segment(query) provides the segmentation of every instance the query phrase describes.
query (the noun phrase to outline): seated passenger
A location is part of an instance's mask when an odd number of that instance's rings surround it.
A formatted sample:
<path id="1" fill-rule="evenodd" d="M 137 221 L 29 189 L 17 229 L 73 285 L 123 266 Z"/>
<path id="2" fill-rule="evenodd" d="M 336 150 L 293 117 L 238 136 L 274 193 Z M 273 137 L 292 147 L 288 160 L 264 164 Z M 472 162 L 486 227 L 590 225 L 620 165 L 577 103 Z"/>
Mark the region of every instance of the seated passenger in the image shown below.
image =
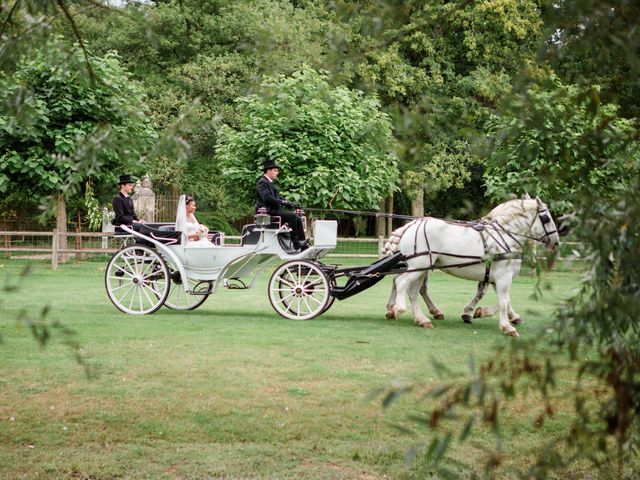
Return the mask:
<path id="1" fill-rule="evenodd" d="M 208 229 L 205 225 L 200 224 L 197 220 L 194 214 L 197 207 L 194 198 L 188 195 L 181 195 L 179 203 L 175 229 L 184 233 L 187 239 L 185 246 L 192 247 L 211 247 L 215 245 L 207 239 Z"/>
<path id="2" fill-rule="evenodd" d="M 120 175 L 118 184 L 119 186 L 119 193 L 113 199 L 112 204 L 115 216 L 112 221 L 113 225 L 118 226 L 125 225 L 130 227 L 137 231 L 139 231 L 140 224 L 144 223 L 144 221 L 138 219 L 135 212 L 133 201 L 130 196 L 134 187 L 134 181 L 130 175 Z"/>

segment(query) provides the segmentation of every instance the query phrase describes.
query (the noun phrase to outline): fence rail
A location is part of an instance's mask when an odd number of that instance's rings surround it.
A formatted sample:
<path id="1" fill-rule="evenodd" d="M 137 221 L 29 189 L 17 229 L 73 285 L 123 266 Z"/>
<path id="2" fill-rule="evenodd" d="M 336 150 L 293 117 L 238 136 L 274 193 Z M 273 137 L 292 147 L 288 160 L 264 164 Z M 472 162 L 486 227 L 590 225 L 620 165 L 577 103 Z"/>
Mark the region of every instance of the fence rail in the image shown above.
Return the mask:
<path id="1" fill-rule="evenodd" d="M 0 231 L 0 258 L 22 258 L 46 260 L 50 258 L 52 269 L 57 269 L 59 263 L 67 261 L 73 257 L 78 260 L 82 260 L 94 255 L 109 255 L 115 253 L 122 246 L 123 238 L 115 237 L 112 233 L 94 232 L 61 232 L 54 231 Z M 377 259 L 384 243 L 384 237 L 377 238 L 339 238 L 335 250 L 331 253 L 332 257 L 368 258 Z M 580 251 L 580 244 L 576 242 L 563 242 L 555 261 L 571 262 L 580 258 L 573 255 L 572 251 Z M 223 244 L 240 244 L 240 236 L 223 236 Z"/>
<path id="2" fill-rule="evenodd" d="M 123 238 L 115 237 L 113 233 L 99 232 L 62 232 L 54 231 L 0 231 L 0 257 L 46 260 L 51 259 L 52 269 L 57 269 L 59 263 L 65 262 L 73 257 L 79 260 L 85 259 L 92 255 L 106 255 L 116 253 L 122 245 Z M 384 238 L 339 238 L 337 246 L 331 256 L 340 257 L 378 258 L 383 244 Z M 222 241 L 226 244 L 239 244 L 241 236 L 224 236 Z"/>

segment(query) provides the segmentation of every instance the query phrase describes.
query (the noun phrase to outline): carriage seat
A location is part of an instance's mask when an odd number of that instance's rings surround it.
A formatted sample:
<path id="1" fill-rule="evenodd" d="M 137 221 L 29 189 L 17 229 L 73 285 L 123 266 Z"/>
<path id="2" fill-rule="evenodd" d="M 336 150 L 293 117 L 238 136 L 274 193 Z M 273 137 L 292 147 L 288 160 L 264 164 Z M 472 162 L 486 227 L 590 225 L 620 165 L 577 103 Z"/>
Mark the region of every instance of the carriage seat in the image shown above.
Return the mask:
<path id="1" fill-rule="evenodd" d="M 260 238 L 261 232 L 260 228 L 259 228 L 254 224 L 244 225 L 241 232 L 241 236 L 240 243 L 242 246 L 247 245 L 253 245 L 257 244 Z"/>
<path id="2" fill-rule="evenodd" d="M 261 231 L 261 227 L 259 227 L 255 224 L 249 224 L 243 226 L 241 233 L 241 245 L 254 245 L 258 243 L 260 236 Z M 272 222 L 264 227 L 266 229 L 279 229 L 281 226 L 280 221 L 280 217 L 271 217 L 279 220 L 275 222 Z"/>
<path id="3" fill-rule="evenodd" d="M 244 225 L 241 234 L 241 239 L 240 246 L 251 245 L 256 245 L 259 241 L 262 229 L 254 224 Z M 292 244 L 290 232 L 284 231 L 277 234 L 280 247 L 287 253 L 295 253 L 295 249 Z M 270 228 L 279 229 L 281 224 L 277 223 L 273 223 L 265 228 Z"/>
<path id="4" fill-rule="evenodd" d="M 152 238 L 162 243 L 176 245 L 181 243 L 181 232 L 163 230 L 158 228 L 152 228 L 144 224 L 137 224 L 137 231 L 141 234 Z M 114 236 L 118 236 L 131 235 L 118 226 L 115 226 Z M 143 243 L 145 239 L 138 239 Z"/>

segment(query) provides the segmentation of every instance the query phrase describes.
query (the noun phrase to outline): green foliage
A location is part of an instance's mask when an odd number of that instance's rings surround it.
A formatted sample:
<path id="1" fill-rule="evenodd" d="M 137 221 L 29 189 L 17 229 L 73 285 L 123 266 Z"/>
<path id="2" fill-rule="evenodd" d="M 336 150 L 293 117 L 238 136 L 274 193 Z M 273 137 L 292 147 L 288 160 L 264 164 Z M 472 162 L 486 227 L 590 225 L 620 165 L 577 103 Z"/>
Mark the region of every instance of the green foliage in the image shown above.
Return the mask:
<path id="1" fill-rule="evenodd" d="M 287 0 L 263 0 L 199 1 L 186 0 L 133 4 L 113 12 L 85 8 L 77 13 L 78 24 L 94 48 L 101 53 L 117 50 L 124 63 L 145 85 L 151 117 L 158 126 L 164 127 L 173 123 L 181 110 L 190 108 L 196 127 L 183 137 L 191 146 L 188 163 L 177 163 L 169 156 L 150 158 L 147 170 L 156 186 L 198 192 L 199 205 L 229 216 L 238 215 L 235 185 L 224 190 L 211 180 L 221 175 L 218 165 L 212 161 L 217 141 L 217 128 L 211 128 L 212 124 L 224 123 L 235 127 L 239 124 L 241 115 L 234 101 L 248 92 L 262 75 L 289 74 L 305 63 L 317 66 L 321 63 L 326 42 L 325 33 L 330 28 L 323 9 L 312 4 L 299 9 Z M 196 108 L 191 107 L 195 98 L 199 102 Z"/>
<path id="2" fill-rule="evenodd" d="M 640 3 L 634 0 L 563 0 L 559 1 L 545 0 L 543 9 L 554 26 L 554 41 L 544 45 L 544 58 L 548 60 L 563 80 L 568 83 L 600 85 L 603 103 L 615 103 L 619 105 L 621 116 L 631 118 L 640 116 L 640 86 L 637 81 L 638 64 L 638 49 L 640 45 L 640 33 L 637 28 L 640 15 Z"/>
<path id="3" fill-rule="evenodd" d="M 491 152 L 486 161 L 485 179 L 488 194 L 498 201 L 512 193 L 535 192 L 552 204 L 556 213 L 572 211 L 580 201 L 575 197 L 586 189 L 599 197 L 613 196 L 621 188 L 627 171 L 640 160 L 638 146 L 633 140 L 637 127 L 634 121 L 619 118 L 617 105 L 612 104 L 600 105 L 599 87 L 585 89 L 572 85 L 564 85 L 553 74 L 548 80 L 529 87 L 524 94 L 514 96 L 506 109 L 489 122 L 492 132 Z"/>
<path id="4" fill-rule="evenodd" d="M 220 141 L 216 157 L 223 171 L 223 180 L 239 189 L 241 198 L 251 205 L 255 199 L 255 184 L 261 173 L 262 162 L 266 159 L 275 159 L 281 166 L 280 187 L 285 196 L 306 206 L 344 208 L 377 208 L 379 200 L 393 188 L 396 178 L 395 160 L 391 150 L 393 146 L 390 123 L 386 115 L 380 112 L 377 99 L 342 87 L 330 88 L 325 75 L 306 68 L 289 77 L 279 76 L 263 81 L 261 95 L 255 94 L 239 99 L 239 107 L 243 113 L 242 125 L 236 130 L 226 126 L 220 130 Z"/>
<path id="5" fill-rule="evenodd" d="M 362 88 L 375 90 L 394 117 L 395 136 L 400 140 L 401 149 L 398 155 L 403 173 L 403 186 L 410 192 L 425 188 L 429 199 L 450 188 L 462 188 L 468 184 L 475 163 L 479 162 L 472 149 L 474 137 L 482 132 L 490 111 L 504 94 L 509 91 L 511 79 L 522 62 L 534 58 L 535 46 L 542 33 L 542 16 L 535 3 L 517 0 L 489 0 L 481 2 L 428 2 L 414 1 L 362 2 L 357 5 L 347 1 L 336 11 L 345 13 L 351 31 L 335 38 L 336 57 L 340 70 L 335 72 L 338 78 L 345 76 L 343 70 L 352 71 L 353 81 Z"/>
<path id="6" fill-rule="evenodd" d="M 601 102 L 601 89 L 592 83 L 592 74 L 609 75 L 607 88 L 622 69 L 626 77 L 619 82 L 626 88 L 637 88 L 640 65 L 636 54 L 616 59 L 617 67 L 610 71 L 610 50 L 596 56 L 591 44 L 609 46 L 612 51 L 637 52 L 639 41 L 637 6 L 631 2 L 596 2 L 589 0 L 550 2 L 547 27 L 551 37 L 545 49 L 548 60 L 576 84 L 559 81 L 553 73 L 545 74 L 550 65 L 542 64 L 525 72 L 521 83 L 526 86 L 520 96 L 514 96 L 505 109 L 492 119 L 494 141 L 485 178 L 492 195 L 501 196 L 508 192 L 528 190 L 542 194 L 557 207 L 573 210 L 572 237 L 581 243 L 580 253 L 590 266 L 580 286 L 560 308 L 552 329 L 529 342 L 520 341 L 497 351 L 494 357 L 471 369 L 470 378 L 462 382 L 447 381 L 431 387 L 430 392 L 447 392 L 442 395 L 428 394 L 438 401 L 426 412 L 431 432 L 438 431 L 431 444 L 436 450 L 458 431 L 461 439 L 468 436 L 470 423 L 481 419 L 495 431 L 498 446 L 487 458 L 486 466 L 489 476 L 503 460 L 502 433 L 506 424 L 498 415 L 508 398 L 512 403 L 538 398 L 543 406 L 535 422 L 536 427 L 550 420 L 571 401 L 571 424 L 560 431 L 528 469 L 517 474 L 524 478 L 554 478 L 555 472 L 570 468 L 578 459 L 588 459 L 604 478 L 635 478 L 636 473 L 626 467 L 637 460 L 640 443 L 640 346 L 637 339 L 640 332 L 640 283 L 640 233 L 637 220 L 640 214 L 640 155 L 638 118 L 623 118 L 633 112 L 633 106 Z M 558 394 L 567 380 L 575 384 L 571 398 Z M 582 67 L 574 61 L 588 51 L 595 55 Z M 616 96 L 609 90 L 604 98 L 612 100 Z"/>
<path id="7" fill-rule="evenodd" d="M 115 183 L 117 171 L 138 160 L 144 151 L 150 147 L 156 135 L 144 110 L 143 95 L 140 86 L 131 80 L 121 66 L 116 54 L 110 53 L 102 57 L 90 57 L 95 83 L 86 75 L 84 53 L 76 46 L 72 47 L 60 42 L 52 42 L 31 57 L 22 59 L 13 74 L 0 76 L 0 147 L 3 153 L 0 157 L 0 191 L 20 190 L 28 195 L 41 198 L 54 192 L 75 191 L 86 176 Z"/>
<path id="8" fill-rule="evenodd" d="M 89 223 L 89 230 L 98 231 L 102 226 L 103 215 L 98 202 L 94 195 L 90 182 L 86 182 L 85 187 L 85 192 L 84 205 L 86 212 L 86 217 Z"/>

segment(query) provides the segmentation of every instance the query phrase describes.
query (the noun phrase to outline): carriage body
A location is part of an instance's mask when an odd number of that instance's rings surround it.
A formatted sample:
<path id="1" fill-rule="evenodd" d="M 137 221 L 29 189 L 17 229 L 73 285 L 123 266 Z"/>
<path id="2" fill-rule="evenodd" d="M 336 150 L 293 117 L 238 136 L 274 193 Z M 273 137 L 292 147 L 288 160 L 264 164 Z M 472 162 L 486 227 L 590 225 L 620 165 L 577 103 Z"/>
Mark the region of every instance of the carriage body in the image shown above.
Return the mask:
<path id="1" fill-rule="evenodd" d="M 119 310 L 129 314 L 146 314 L 153 313 L 163 306 L 180 310 L 196 309 L 220 286 L 231 288 L 250 288 L 254 286 L 258 275 L 268 267 L 277 263 L 294 264 L 298 267 L 298 277 L 308 276 L 311 267 L 316 275 L 323 276 L 324 292 L 327 299 L 321 300 L 323 304 L 329 301 L 329 283 L 323 268 L 313 266 L 321 264 L 317 261 L 335 248 L 337 239 L 337 222 L 330 220 L 316 220 L 314 224 L 314 244 L 302 252 L 292 250 L 289 239 L 289 227 L 276 224 L 261 225 L 255 224 L 244 227 L 246 231 L 239 245 L 219 243 L 209 246 L 189 245 L 184 234 L 179 232 L 161 233 L 166 230 L 145 227 L 141 232 L 125 226 L 120 228 L 117 234 L 125 240 L 125 245 L 111 258 L 105 274 L 105 285 L 109 298 Z M 276 288 L 282 289 L 282 284 L 288 284 L 292 275 L 289 271 L 287 279 L 282 280 Z M 278 292 L 272 293 L 271 281 L 269 295 L 283 296 Z M 285 316 L 293 309 L 285 307 Z M 306 293 L 304 287 L 297 295 Z"/>

